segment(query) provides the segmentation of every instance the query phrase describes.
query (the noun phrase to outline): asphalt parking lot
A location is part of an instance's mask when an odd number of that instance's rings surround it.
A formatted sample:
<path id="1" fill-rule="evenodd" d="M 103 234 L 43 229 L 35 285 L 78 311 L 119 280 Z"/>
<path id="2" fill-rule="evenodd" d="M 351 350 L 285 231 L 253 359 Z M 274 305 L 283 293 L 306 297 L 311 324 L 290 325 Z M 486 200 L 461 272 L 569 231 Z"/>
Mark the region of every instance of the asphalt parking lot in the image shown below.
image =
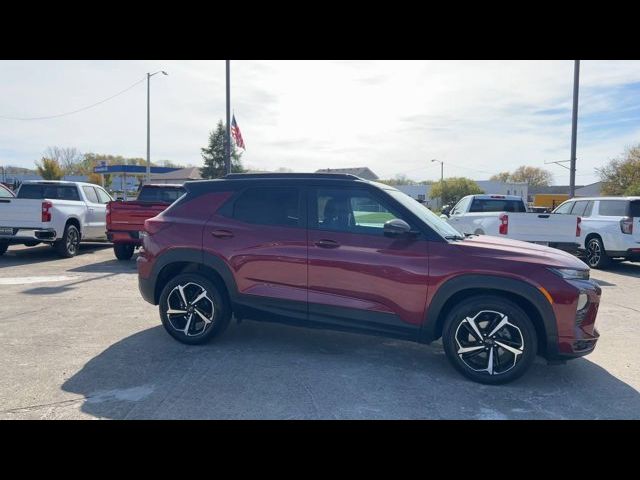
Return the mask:
<path id="1" fill-rule="evenodd" d="M 247 321 L 240 324 L 233 323 L 222 337 L 205 346 L 189 347 L 172 340 L 160 324 L 156 308 L 144 302 L 138 293 L 135 261 L 117 262 L 109 245 L 84 245 L 76 258 L 60 260 L 49 246 L 32 247 L 13 246 L 0 260 L 0 419 L 517 419 L 640 419 L 640 264 L 621 263 L 608 271 L 591 271 L 604 292 L 597 325 L 602 337 L 594 354 L 559 366 L 549 366 L 540 358 L 528 374 L 510 385 L 495 387 L 479 385 L 466 380 L 450 367 L 439 343 L 428 346 L 382 338 Z"/>

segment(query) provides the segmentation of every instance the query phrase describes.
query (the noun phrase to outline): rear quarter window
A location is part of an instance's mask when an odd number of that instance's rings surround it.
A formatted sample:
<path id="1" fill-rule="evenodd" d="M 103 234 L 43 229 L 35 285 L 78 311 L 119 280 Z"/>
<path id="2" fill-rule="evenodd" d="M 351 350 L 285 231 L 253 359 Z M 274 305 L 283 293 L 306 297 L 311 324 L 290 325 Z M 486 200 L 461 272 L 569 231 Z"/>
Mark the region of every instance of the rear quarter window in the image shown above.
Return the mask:
<path id="1" fill-rule="evenodd" d="M 599 215 L 604 216 L 621 216 L 619 217 L 627 216 L 629 208 L 629 202 L 625 200 L 601 200 L 599 207 Z"/>
<path id="2" fill-rule="evenodd" d="M 640 200 L 634 200 L 636 201 L 631 201 L 629 207 L 629 216 L 634 217 L 640 217 Z"/>

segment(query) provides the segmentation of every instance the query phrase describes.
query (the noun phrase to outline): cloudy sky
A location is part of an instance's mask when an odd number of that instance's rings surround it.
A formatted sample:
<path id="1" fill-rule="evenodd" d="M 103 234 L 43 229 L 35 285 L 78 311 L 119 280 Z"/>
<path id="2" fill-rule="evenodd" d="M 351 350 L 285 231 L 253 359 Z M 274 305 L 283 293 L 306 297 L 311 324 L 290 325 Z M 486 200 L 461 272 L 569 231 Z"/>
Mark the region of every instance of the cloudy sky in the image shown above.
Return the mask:
<path id="1" fill-rule="evenodd" d="M 568 170 L 544 163 L 570 158 L 570 146 L 573 61 L 232 61 L 232 104 L 247 147 L 243 160 L 247 168 L 270 170 L 284 167 L 299 171 L 313 171 L 319 168 L 368 166 L 382 178 L 403 174 L 418 180 L 439 178 L 439 165 L 430 161 L 434 158 L 445 161 L 445 176 L 466 176 L 478 179 L 525 164 L 548 168 L 555 174 L 555 183 L 568 183 Z M 29 118 L 55 115 L 76 110 L 116 94 L 144 78 L 146 72 L 164 69 L 170 74 L 152 78 L 152 160 L 168 159 L 183 164 L 201 165 L 200 148 L 206 145 L 208 133 L 225 114 L 224 61 L 0 61 L 0 117 Z M 77 147 L 80 151 L 139 157 L 146 156 L 146 84 L 142 82 L 108 102 L 76 114 L 45 120 L 14 120 L 0 118 L 0 165 L 17 165 L 32 168 L 47 146 Z M 625 147 L 640 142 L 640 61 L 582 61 L 576 183 L 585 184 L 598 180 L 593 168 L 622 153 Z"/>

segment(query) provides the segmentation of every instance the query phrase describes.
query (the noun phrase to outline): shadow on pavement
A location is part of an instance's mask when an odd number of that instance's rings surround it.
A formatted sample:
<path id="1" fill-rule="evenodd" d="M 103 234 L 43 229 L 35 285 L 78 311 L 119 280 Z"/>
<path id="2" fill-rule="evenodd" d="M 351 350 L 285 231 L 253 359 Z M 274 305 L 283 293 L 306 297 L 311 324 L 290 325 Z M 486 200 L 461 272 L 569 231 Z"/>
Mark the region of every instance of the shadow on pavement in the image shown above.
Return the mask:
<path id="1" fill-rule="evenodd" d="M 25 290 L 21 293 L 32 295 L 51 295 L 60 294 L 68 291 L 73 290 L 76 285 L 85 283 L 97 280 L 101 280 L 108 277 L 114 276 L 119 274 L 121 272 L 116 272 L 103 275 L 97 277 L 87 278 L 73 282 L 65 284 L 66 285 L 51 286 L 37 287 Z"/>
<path id="2" fill-rule="evenodd" d="M 134 256 L 130 261 L 121 261 L 115 258 L 101 262 L 98 262 L 80 266 L 66 270 L 68 272 L 97 273 L 109 272 L 122 273 L 137 273 L 136 256 Z"/>
<path id="3" fill-rule="evenodd" d="M 26 248 L 16 248 L 16 246 L 10 246 L 6 253 L 0 257 L 0 265 L 5 266 L 11 266 L 29 264 L 34 264 L 44 262 L 60 260 L 65 260 L 58 255 L 51 245 L 41 244 L 37 246 Z M 89 256 L 107 248 L 112 248 L 112 244 L 102 243 L 81 243 L 77 255 L 79 257 Z"/>
<path id="4" fill-rule="evenodd" d="M 606 268 L 605 271 L 622 275 L 633 277 L 640 278 L 640 263 L 634 262 L 627 262 L 623 262 L 613 263 Z"/>
<path id="5" fill-rule="evenodd" d="M 481 419 L 530 418 L 640 418 L 640 396 L 636 390 L 587 359 L 577 359 L 563 366 L 549 366 L 538 360 L 526 376 L 509 385 L 494 387 L 476 384 L 463 378 L 448 363 L 439 343 L 428 346 L 376 337 L 306 329 L 247 321 L 239 325 L 233 323 L 222 337 L 204 346 L 185 346 L 175 341 L 159 326 L 139 332 L 116 343 L 91 360 L 62 386 L 63 390 L 83 396 L 82 411 L 100 418 L 201 418 L 240 419 L 255 418 L 278 419 L 336 418 L 343 419 L 421 418 Z"/>

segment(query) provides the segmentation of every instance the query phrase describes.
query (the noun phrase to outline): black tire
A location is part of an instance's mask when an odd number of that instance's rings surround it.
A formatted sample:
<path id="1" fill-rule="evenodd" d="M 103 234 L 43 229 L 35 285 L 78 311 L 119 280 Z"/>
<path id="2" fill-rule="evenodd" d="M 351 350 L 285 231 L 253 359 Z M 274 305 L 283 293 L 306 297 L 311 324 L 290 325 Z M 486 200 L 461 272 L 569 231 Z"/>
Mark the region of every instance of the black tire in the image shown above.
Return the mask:
<path id="1" fill-rule="evenodd" d="M 78 253 L 80 241 L 80 233 L 77 227 L 72 224 L 67 224 L 62 238 L 54 243 L 54 247 L 59 256 L 66 258 L 74 257 Z"/>
<path id="2" fill-rule="evenodd" d="M 225 296 L 217 285 L 201 275 L 188 273 L 179 275 L 169 281 L 163 289 L 159 303 L 159 311 L 162 324 L 171 336 L 182 343 L 193 345 L 205 343 L 224 332 L 230 322 L 231 314 L 231 309 Z M 206 296 L 193 305 L 185 306 L 178 286 L 182 287 L 187 303 L 197 298 L 206 290 Z M 186 315 L 176 314 L 169 314 L 169 305 L 173 311 L 184 311 Z M 191 323 L 187 326 L 189 316 L 186 312 L 191 312 Z M 208 324 L 203 320 L 201 315 L 210 319 Z M 188 336 L 185 331 L 189 332 Z"/>
<path id="3" fill-rule="evenodd" d="M 0 256 L 2 256 L 7 251 L 9 246 L 8 243 L 2 242 L 0 242 Z"/>
<path id="4" fill-rule="evenodd" d="M 591 268 L 600 269 L 606 268 L 611 263 L 610 259 L 607 255 L 602 241 L 598 236 L 590 238 L 585 247 L 585 252 L 586 262 Z"/>
<path id="5" fill-rule="evenodd" d="M 519 306 L 505 298 L 493 295 L 478 295 L 467 299 L 455 306 L 448 314 L 443 329 L 443 344 L 446 355 L 455 368 L 468 378 L 479 383 L 496 385 L 510 382 L 520 377 L 530 368 L 537 354 L 537 337 L 535 328 L 529 317 Z M 502 323 L 503 325 L 493 336 L 488 335 Z M 469 349 L 461 353 L 464 348 Z"/>
<path id="6" fill-rule="evenodd" d="M 128 244 L 114 244 L 113 249 L 114 249 L 114 253 L 117 259 L 121 261 L 126 261 L 131 259 L 133 255 L 135 249 L 134 245 Z"/>

